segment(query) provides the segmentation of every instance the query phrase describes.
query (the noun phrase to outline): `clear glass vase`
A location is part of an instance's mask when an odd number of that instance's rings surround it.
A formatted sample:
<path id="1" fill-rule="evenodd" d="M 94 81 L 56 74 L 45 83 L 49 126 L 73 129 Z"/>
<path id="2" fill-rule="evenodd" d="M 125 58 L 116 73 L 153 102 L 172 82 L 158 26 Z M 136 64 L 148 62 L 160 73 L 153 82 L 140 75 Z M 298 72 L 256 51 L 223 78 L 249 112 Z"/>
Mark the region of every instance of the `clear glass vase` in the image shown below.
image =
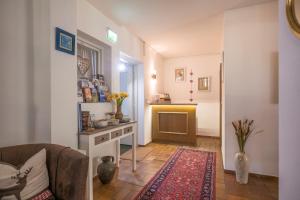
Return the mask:
<path id="1" fill-rule="evenodd" d="M 249 164 L 248 158 L 247 158 L 246 154 L 242 152 L 239 152 L 235 154 L 235 160 L 234 158 L 236 173 L 236 181 L 241 184 L 247 184 L 248 182 Z"/>

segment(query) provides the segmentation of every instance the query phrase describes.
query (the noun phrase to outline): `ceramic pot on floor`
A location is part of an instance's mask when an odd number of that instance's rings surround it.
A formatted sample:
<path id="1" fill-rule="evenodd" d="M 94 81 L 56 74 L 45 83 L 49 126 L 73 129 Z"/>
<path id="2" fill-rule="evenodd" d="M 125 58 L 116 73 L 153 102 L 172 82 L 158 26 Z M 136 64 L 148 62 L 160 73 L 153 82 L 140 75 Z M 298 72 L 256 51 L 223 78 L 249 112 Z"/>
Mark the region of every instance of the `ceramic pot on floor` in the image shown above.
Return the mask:
<path id="1" fill-rule="evenodd" d="M 102 162 L 98 167 L 97 170 L 99 180 L 104 184 L 106 184 L 110 182 L 112 180 L 116 170 L 116 164 L 114 164 L 114 157 L 112 156 L 105 156 L 101 158 Z"/>
<path id="2" fill-rule="evenodd" d="M 248 159 L 245 153 L 241 152 L 239 152 L 235 154 L 235 160 L 234 158 L 235 163 L 236 175 L 236 181 L 241 184 L 247 184 L 248 182 L 249 164 Z"/>

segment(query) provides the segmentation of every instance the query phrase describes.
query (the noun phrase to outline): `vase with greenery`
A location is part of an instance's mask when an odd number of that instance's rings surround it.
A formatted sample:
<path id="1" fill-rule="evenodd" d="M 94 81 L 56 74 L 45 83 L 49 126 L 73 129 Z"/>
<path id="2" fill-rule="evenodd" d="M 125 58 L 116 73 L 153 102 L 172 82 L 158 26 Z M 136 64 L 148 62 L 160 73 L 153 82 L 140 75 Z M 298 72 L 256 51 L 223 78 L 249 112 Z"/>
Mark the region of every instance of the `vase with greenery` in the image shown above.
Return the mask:
<path id="1" fill-rule="evenodd" d="M 236 181 L 241 184 L 247 184 L 248 182 L 249 163 L 248 160 L 247 156 L 245 153 L 245 146 L 249 136 L 253 134 L 255 129 L 254 126 L 254 120 L 250 120 L 246 119 L 244 120 L 239 120 L 232 122 L 232 124 L 235 130 L 235 134 L 238 142 L 239 150 L 240 151 L 235 154 L 235 161 L 236 177 Z"/>
<path id="2" fill-rule="evenodd" d="M 129 95 L 125 92 L 122 92 L 118 93 L 113 93 L 111 96 L 111 97 L 116 103 L 117 109 L 115 114 L 115 118 L 121 120 L 123 119 L 122 106 L 122 105 L 124 101 L 128 96 Z"/>

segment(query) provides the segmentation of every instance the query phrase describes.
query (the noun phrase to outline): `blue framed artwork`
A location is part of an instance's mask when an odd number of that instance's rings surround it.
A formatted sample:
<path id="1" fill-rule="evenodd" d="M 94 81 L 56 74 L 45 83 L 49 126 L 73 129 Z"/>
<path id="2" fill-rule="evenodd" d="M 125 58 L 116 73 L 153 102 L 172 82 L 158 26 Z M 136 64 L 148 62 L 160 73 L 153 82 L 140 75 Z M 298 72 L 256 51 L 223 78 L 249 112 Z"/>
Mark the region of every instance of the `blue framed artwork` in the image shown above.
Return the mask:
<path id="1" fill-rule="evenodd" d="M 56 30 L 56 38 L 55 49 L 59 51 L 60 51 L 73 55 L 75 55 L 75 35 L 65 31 L 57 27 L 56 26 L 55 32 Z"/>

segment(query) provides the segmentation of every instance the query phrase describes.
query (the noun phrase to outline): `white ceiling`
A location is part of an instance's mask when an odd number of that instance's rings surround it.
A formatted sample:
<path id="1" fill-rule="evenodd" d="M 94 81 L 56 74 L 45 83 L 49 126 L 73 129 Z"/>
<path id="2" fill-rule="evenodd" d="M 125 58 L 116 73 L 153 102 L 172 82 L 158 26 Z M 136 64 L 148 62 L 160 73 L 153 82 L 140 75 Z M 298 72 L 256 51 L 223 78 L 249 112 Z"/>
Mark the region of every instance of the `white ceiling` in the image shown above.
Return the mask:
<path id="1" fill-rule="evenodd" d="M 202 54 L 219 53 L 221 48 L 222 38 L 222 32 L 223 14 L 225 10 L 247 6 L 270 1 L 272 0 L 87 0 L 105 15 L 113 20 L 117 23 L 124 26 L 144 40 L 157 51 L 165 57 L 174 57 L 198 55 Z"/>

